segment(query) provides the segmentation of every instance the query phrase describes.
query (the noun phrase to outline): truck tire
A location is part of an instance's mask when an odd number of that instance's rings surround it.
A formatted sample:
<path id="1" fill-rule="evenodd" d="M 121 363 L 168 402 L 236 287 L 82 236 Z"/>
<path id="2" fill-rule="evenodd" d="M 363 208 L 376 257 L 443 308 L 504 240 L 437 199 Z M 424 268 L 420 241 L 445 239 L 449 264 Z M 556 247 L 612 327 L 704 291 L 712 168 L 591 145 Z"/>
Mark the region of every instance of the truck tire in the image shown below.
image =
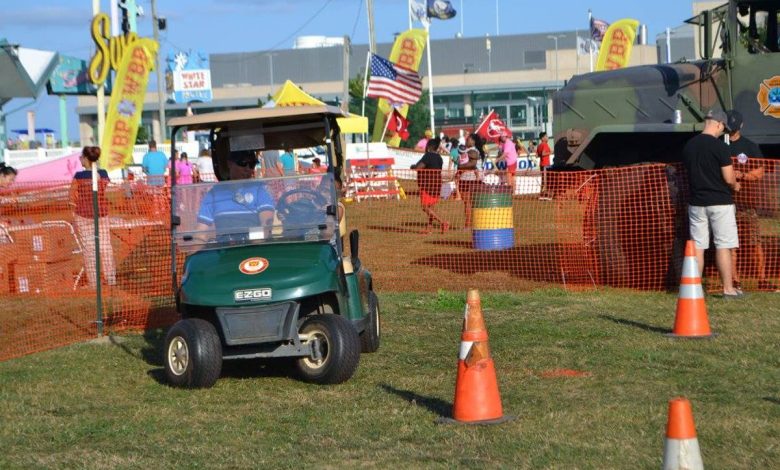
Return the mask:
<path id="1" fill-rule="evenodd" d="M 377 351 L 380 345 L 381 331 L 380 314 L 378 298 L 374 292 L 370 291 L 368 295 L 369 299 L 368 318 L 365 330 L 360 334 L 361 352 L 364 353 L 372 353 Z"/>
<path id="2" fill-rule="evenodd" d="M 214 326 L 206 320 L 193 318 L 180 320 L 172 326 L 167 334 L 164 349 L 165 374 L 168 381 L 172 386 L 187 388 L 208 388 L 214 385 L 221 373 L 222 361 L 222 349 L 219 336 Z"/>
<path id="3" fill-rule="evenodd" d="M 360 354 L 360 341 L 354 327 L 342 316 L 334 314 L 312 315 L 304 321 L 300 329 L 301 334 L 309 335 L 311 339 L 316 338 L 319 342 L 319 352 L 321 356 L 318 360 L 310 356 L 299 358 L 296 363 L 299 374 L 302 380 L 319 384 L 337 384 L 345 381 L 352 377 L 358 365 Z"/>

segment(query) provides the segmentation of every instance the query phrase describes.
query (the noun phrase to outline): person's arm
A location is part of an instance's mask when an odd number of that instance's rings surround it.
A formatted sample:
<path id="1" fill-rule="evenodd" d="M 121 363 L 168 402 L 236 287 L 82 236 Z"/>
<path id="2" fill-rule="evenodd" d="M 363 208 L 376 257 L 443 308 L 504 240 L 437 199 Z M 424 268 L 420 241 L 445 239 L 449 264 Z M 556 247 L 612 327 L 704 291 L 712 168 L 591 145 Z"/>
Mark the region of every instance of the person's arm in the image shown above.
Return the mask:
<path id="1" fill-rule="evenodd" d="M 732 188 L 732 190 L 736 192 L 740 190 L 740 184 L 737 180 L 733 165 L 729 165 L 723 166 L 721 168 L 723 178 L 727 185 Z"/>
<path id="2" fill-rule="evenodd" d="M 467 154 L 469 158 L 468 162 L 458 166 L 458 169 L 467 170 L 476 169 L 477 165 L 477 161 L 479 160 L 479 153 L 473 150 L 469 150 Z"/>

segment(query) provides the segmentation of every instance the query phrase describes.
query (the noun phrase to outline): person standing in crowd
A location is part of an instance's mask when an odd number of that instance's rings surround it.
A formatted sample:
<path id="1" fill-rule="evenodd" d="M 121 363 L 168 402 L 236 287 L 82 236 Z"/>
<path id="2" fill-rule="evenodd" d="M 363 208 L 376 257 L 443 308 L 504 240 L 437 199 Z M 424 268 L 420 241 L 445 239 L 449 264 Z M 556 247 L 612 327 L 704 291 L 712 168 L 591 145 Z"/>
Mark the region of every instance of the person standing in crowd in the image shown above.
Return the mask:
<path id="1" fill-rule="evenodd" d="M 515 149 L 519 158 L 521 156 L 527 157 L 531 155 L 530 154 L 523 144 L 521 138 L 516 138 L 514 144 L 515 142 Z"/>
<path id="2" fill-rule="evenodd" d="M 423 212 L 428 216 L 428 222 L 424 234 L 430 234 L 433 230 L 433 224 L 434 220 L 440 223 L 441 233 L 445 233 L 449 227 L 449 223 L 434 212 L 433 207 L 438 203 L 442 184 L 442 176 L 443 160 L 441 156 L 438 152 L 441 142 L 438 138 L 433 138 L 428 141 L 425 154 L 416 164 L 410 168 L 417 170 L 417 181 L 420 192 L 420 199 Z"/>
<path id="3" fill-rule="evenodd" d="M 149 151 L 144 155 L 142 163 L 143 170 L 146 175 L 148 184 L 155 186 L 163 186 L 165 181 L 164 175 L 168 164 L 167 158 L 165 154 L 157 150 L 157 143 L 152 139 L 149 143 Z"/>
<path id="4" fill-rule="evenodd" d="M 546 132 L 541 132 L 539 135 L 540 142 L 536 149 L 536 153 L 539 159 L 540 163 L 540 169 L 544 170 L 545 169 L 550 166 L 551 162 L 550 161 L 551 150 L 548 143 L 548 137 Z"/>
<path id="5" fill-rule="evenodd" d="M 472 194 L 476 189 L 479 183 L 477 174 L 478 162 L 485 159 L 484 146 L 481 137 L 475 133 L 471 133 L 466 139 L 466 149 L 460 154 L 458 166 L 458 189 L 464 203 L 465 227 L 471 227 L 472 209 Z"/>
<path id="6" fill-rule="evenodd" d="M 208 149 L 202 149 L 199 153 L 199 155 L 196 161 L 197 169 L 197 174 L 199 182 L 216 182 L 216 177 L 214 171 L 212 158 Z"/>
<path id="7" fill-rule="evenodd" d="M 185 184 L 192 184 L 194 181 L 194 176 L 197 171 L 197 169 L 189 162 L 187 152 L 182 152 L 180 157 L 176 164 L 176 184 L 180 185 Z"/>
<path id="8" fill-rule="evenodd" d="M 514 195 L 515 187 L 515 178 L 518 156 L 515 142 L 511 139 L 511 135 L 506 131 L 503 131 L 499 138 L 499 144 L 498 157 L 496 161 L 497 165 L 501 163 L 506 166 L 506 183 L 510 186 L 512 195 Z"/>
<path id="9" fill-rule="evenodd" d="M 82 249 L 87 276 L 91 287 L 95 287 L 97 283 L 94 219 L 94 209 L 92 197 L 92 163 L 98 161 L 101 153 L 101 148 L 93 146 L 85 146 L 82 151 L 80 162 L 84 170 L 75 173 L 70 192 L 71 203 L 74 207 L 74 218 Z M 116 274 L 108 218 L 108 202 L 105 194 L 109 179 L 107 172 L 102 169 L 98 169 L 98 196 L 99 240 L 102 273 L 108 285 L 116 285 Z"/>
<path id="10" fill-rule="evenodd" d="M 317 174 L 326 173 L 327 171 L 327 167 L 322 166 L 321 162 L 321 158 L 315 157 L 312 161 L 312 166 L 308 169 L 308 173 L 313 174 Z"/>
<path id="11" fill-rule="evenodd" d="M 0 162 L 0 188 L 7 187 L 14 183 L 16 179 L 18 172 L 14 167 L 8 166 L 3 162 Z"/>
<path id="12" fill-rule="evenodd" d="M 261 163 L 261 177 L 266 178 L 279 177 L 284 175 L 284 168 L 280 160 L 278 150 L 267 150 L 262 152 L 258 151 Z"/>
<path id="13" fill-rule="evenodd" d="M 291 147 L 285 147 L 285 152 L 280 155 L 279 160 L 283 168 L 284 176 L 291 176 L 296 174 L 295 156 Z"/>
<path id="14" fill-rule="evenodd" d="M 727 299 L 744 297 L 742 291 L 734 288 L 731 256 L 732 250 L 739 247 L 735 207 L 732 193 L 740 190 L 740 184 L 736 179 L 728 146 L 719 138 L 724 131 L 729 131 L 726 113 L 720 110 L 711 110 L 705 117 L 705 126 L 702 132 L 688 141 L 683 150 L 683 162 L 688 174 L 690 199 L 688 211 L 689 215 L 690 235 L 696 246 L 696 257 L 701 275 L 704 267 L 704 251 L 710 246 L 710 225 L 716 250 L 716 261 L 723 285 L 723 296 Z"/>
<path id="15" fill-rule="evenodd" d="M 424 137 L 418 141 L 418 142 L 415 146 L 415 150 L 426 151 L 428 142 L 432 137 L 433 135 L 432 131 L 430 129 L 426 129 L 424 133 Z"/>
<path id="16" fill-rule="evenodd" d="M 755 207 L 761 196 L 759 192 L 759 181 L 763 179 L 765 172 L 763 165 L 750 162 L 750 158 L 763 158 L 763 154 L 759 146 L 741 134 L 743 119 L 741 113 L 735 110 L 727 111 L 729 134 L 729 149 L 732 157 L 736 159 L 735 170 L 735 177 L 743 186 L 740 191 L 735 197 L 737 227 L 740 234 L 742 249 L 753 255 L 752 259 L 757 271 L 758 279 L 758 288 L 762 290 L 777 291 L 779 286 L 767 279 L 766 258 L 761 239 L 761 233 L 758 213 Z M 732 261 L 733 283 L 736 289 L 741 289 L 741 279 L 737 266 L 738 257 L 737 248 L 731 251 Z"/>

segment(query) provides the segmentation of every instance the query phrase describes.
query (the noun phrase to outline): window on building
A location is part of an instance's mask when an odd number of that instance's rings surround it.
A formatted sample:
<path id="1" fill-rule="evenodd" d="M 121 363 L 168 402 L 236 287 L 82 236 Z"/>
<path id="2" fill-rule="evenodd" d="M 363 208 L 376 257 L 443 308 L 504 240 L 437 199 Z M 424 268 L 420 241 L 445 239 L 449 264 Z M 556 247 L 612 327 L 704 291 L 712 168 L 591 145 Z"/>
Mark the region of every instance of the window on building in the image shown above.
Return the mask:
<path id="1" fill-rule="evenodd" d="M 510 105 L 510 114 L 509 118 L 510 122 L 508 125 L 516 127 L 523 127 L 527 125 L 527 105 Z"/>
<path id="2" fill-rule="evenodd" d="M 524 64 L 545 64 L 545 50 L 528 50 L 524 52 Z"/>

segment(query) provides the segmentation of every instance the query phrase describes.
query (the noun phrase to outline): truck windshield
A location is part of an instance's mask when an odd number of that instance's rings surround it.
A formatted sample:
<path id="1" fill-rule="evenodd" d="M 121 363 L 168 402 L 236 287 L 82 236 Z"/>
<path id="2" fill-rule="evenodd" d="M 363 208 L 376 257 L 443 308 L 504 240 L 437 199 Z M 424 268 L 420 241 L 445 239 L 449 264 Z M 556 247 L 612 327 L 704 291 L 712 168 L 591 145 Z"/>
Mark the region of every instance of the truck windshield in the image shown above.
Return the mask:
<path id="1" fill-rule="evenodd" d="M 173 192 L 175 213 L 180 222 L 174 234 L 177 245 L 184 250 L 190 250 L 252 244 L 326 241 L 335 240 L 337 206 L 333 175 L 328 173 L 297 176 L 240 180 L 175 186 Z"/>

